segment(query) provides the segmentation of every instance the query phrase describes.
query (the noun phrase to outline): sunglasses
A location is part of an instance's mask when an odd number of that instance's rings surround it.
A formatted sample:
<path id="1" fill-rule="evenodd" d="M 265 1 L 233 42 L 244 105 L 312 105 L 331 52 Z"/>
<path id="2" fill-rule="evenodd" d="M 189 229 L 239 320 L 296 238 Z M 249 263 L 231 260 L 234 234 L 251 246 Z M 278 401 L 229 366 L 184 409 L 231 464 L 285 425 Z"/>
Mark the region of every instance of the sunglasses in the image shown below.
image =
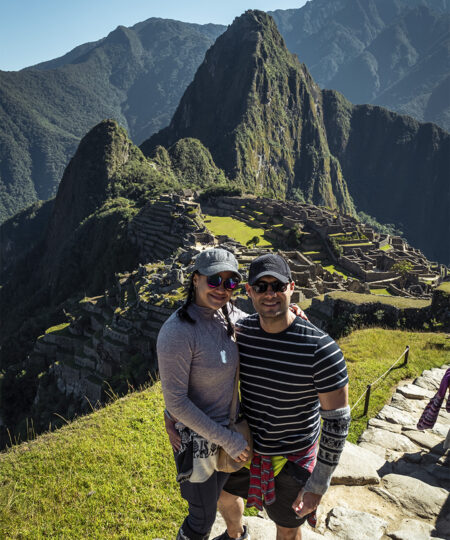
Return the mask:
<path id="1" fill-rule="evenodd" d="M 216 274 L 211 276 L 206 276 L 206 280 L 209 287 L 214 288 L 220 287 L 222 283 L 225 290 L 233 290 L 239 285 L 240 281 L 239 279 L 232 277 L 225 279 L 224 280 L 220 274 Z"/>
<path id="2" fill-rule="evenodd" d="M 251 286 L 257 294 L 264 293 L 268 290 L 269 286 L 274 293 L 283 292 L 287 290 L 289 283 L 283 283 L 277 280 L 278 281 L 270 282 L 260 281 Z"/>

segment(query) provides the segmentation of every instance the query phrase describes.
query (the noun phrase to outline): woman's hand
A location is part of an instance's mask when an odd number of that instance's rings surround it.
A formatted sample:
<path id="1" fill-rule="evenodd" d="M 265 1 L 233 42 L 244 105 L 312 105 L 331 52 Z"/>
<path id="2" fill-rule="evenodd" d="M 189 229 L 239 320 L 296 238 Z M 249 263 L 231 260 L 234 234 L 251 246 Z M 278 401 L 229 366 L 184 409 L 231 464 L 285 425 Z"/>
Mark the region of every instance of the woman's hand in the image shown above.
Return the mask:
<path id="1" fill-rule="evenodd" d="M 244 450 L 235 460 L 237 462 L 246 462 L 249 460 L 250 452 L 250 448 L 248 445 Z"/>
<path id="2" fill-rule="evenodd" d="M 177 452 L 180 450 L 181 444 L 181 438 L 178 432 L 175 427 L 176 421 L 168 416 L 167 414 L 164 414 L 165 428 L 169 438 L 170 443 L 174 451 Z"/>
<path id="3" fill-rule="evenodd" d="M 289 309 L 297 316 L 305 320 L 308 320 L 308 318 L 301 308 L 296 304 L 290 304 Z"/>

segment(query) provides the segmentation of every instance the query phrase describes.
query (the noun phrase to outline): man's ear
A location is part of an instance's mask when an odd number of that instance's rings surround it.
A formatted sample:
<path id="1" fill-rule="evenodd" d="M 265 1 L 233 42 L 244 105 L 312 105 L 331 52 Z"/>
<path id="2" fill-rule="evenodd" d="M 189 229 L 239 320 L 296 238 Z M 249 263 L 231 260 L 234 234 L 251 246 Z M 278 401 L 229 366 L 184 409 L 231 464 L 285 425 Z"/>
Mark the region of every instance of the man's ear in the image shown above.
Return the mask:
<path id="1" fill-rule="evenodd" d="M 193 276 L 193 282 L 194 286 L 197 286 L 198 282 L 198 275 L 196 272 Z"/>
<path id="2" fill-rule="evenodd" d="M 250 296 L 251 286 L 247 283 L 246 282 L 245 286 L 247 294 Z"/>

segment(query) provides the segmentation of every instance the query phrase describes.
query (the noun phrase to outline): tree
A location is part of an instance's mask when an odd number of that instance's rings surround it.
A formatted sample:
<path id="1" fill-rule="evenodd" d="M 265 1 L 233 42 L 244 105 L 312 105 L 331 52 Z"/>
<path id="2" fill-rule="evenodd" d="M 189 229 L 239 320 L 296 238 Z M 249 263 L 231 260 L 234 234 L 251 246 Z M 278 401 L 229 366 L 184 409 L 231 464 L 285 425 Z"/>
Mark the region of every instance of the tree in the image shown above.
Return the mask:
<path id="1" fill-rule="evenodd" d="M 409 273 L 413 270 L 413 266 L 411 262 L 409 261 L 400 261 L 396 263 L 391 267 L 391 271 L 400 274 L 401 278 L 400 282 L 402 287 L 404 287 Z"/>
<path id="2" fill-rule="evenodd" d="M 248 246 L 252 245 L 255 246 L 260 242 L 260 238 L 256 235 L 246 242 L 247 247 Z"/>
<path id="3" fill-rule="evenodd" d="M 407 275 L 413 270 L 413 266 L 411 262 L 409 261 L 400 261 L 396 263 L 391 267 L 391 271 L 397 273 L 401 275 L 403 279 L 406 279 Z"/>

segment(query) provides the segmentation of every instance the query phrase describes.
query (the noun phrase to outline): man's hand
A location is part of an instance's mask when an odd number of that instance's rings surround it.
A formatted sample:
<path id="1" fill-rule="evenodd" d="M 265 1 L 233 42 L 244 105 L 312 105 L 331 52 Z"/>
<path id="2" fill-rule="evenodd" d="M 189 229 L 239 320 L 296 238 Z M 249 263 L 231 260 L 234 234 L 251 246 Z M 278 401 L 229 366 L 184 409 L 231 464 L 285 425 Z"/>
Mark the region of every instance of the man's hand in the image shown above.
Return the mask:
<path id="1" fill-rule="evenodd" d="M 167 416 L 167 414 L 164 414 L 165 428 L 168 435 L 170 443 L 174 451 L 178 452 L 181 446 L 181 438 L 178 432 L 175 427 L 176 422 Z"/>
<path id="2" fill-rule="evenodd" d="M 246 462 L 249 460 L 250 452 L 250 448 L 248 445 L 244 450 L 235 460 L 237 462 Z"/>
<path id="3" fill-rule="evenodd" d="M 299 517 L 303 517 L 307 515 L 316 510 L 322 498 L 322 495 L 317 494 L 309 492 L 305 492 L 302 488 L 292 506 L 293 510 Z"/>

